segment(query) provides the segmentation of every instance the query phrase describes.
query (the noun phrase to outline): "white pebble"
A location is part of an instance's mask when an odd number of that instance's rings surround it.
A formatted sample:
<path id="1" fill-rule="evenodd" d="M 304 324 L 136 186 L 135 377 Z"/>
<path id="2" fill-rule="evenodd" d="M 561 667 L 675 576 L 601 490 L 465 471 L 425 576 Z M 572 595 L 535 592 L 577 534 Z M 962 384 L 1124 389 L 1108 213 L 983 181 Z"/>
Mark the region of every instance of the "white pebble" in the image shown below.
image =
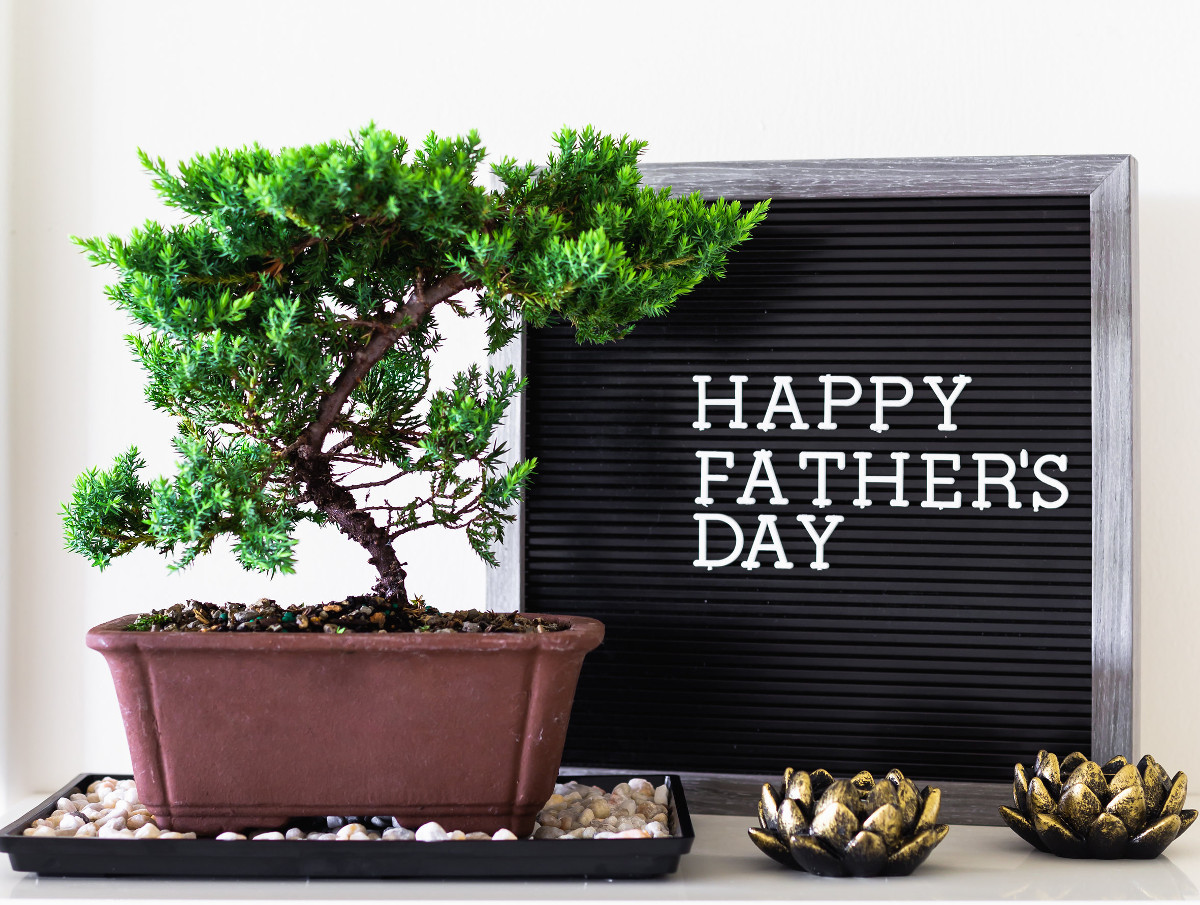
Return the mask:
<path id="1" fill-rule="evenodd" d="M 671 834 L 669 830 L 664 824 L 657 822 L 651 822 L 646 825 L 646 829 L 652 837 L 657 838 L 669 837 Z"/>
<path id="2" fill-rule="evenodd" d="M 75 802 L 68 798 L 59 798 L 56 804 L 56 809 L 68 813 L 73 813 L 79 810 Z"/>
<path id="3" fill-rule="evenodd" d="M 470 833 L 467 833 L 465 837 L 467 841 L 490 841 L 491 839 L 490 835 L 484 832 L 474 832 Z"/>
<path id="4" fill-rule="evenodd" d="M 341 840 L 348 840 L 353 836 L 360 833 L 365 834 L 367 828 L 363 825 L 358 823 L 351 823 L 345 825 L 337 830 L 336 835 L 336 839 Z"/>
<path id="5" fill-rule="evenodd" d="M 284 835 L 286 840 L 302 840 L 306 838 L 306 833 L 302 830 L 296 827 L 293 827 L 288 829 Z"/>
<path id="6" fill-rule="evenodd" d="M 55 832 L 56 837 L 76 837 L 76 828 L 64 828 L 60 827 Z"/>
<path id="7" fill-rule="evenodd" d="M 99 835 L 94 825 L 95 824 L 87 823 L 75 832 L 75 838 L 88 837 L 94 837 Z"/>
<path id="8" fill-rule="evenodd" d="M 253 840 L 258 841 L 263 841 L 268 840 L 272 841 L 277 840 L 284 840 L 286 836 L 281 832 L 275 831 L 271 831 L 258 834 L 252 837 Z"/>
<path id="9" fill-rule="evenodd" d="M 124 827 L 124 822 L 122 818 L 118 827 L 115 822 L 100 827 L 98 833 L 98 838 L 134 838 L 134 832 Z"/>
<path id="10" fill-rule="evenodd" d="M 153 839 L 160 837 L 160 832 L 157 826 L 152 823 L 147 823 L 135 829 L 134 836 L 138 839 Z"/>
<path id="11" fill-rule="evenodd" d="M 421 842 L 427 842 L 444 841 L 450 838 L 450 834 L 439 824 L 435 822 L 429 822 L 419 827 L 415 832 L 415 840 Z"/>
<path id="12" fill-rule="evenodd" d="M 519 839 L 510 829 L 502 828 L 495 832 L 491 838 L 495 841 L 505 841 Z"/>
<path id="13" fill-rule="evenodd" d="M 148 825 L 155 825 L 149 820 L 149 815 L 140 812 L 131 815 L 126 818 L 126 827 L 137 831 Z"/>
<path id="14" fill-rule="evenodd" d="M 665 806 L 669 803 L 669 788 L 664 784 L 656 788 L 654 794 L 654 801 L 658 804 Z"/>
<path id="15" fill-rule="evenodd" d="M 449 839 L 453 841 L 464 841 L 466 838 L 466 833 L 460 830 L 456 830 L 449 833 Z"/>
<path id="16" fill-rule="evenodd" d="M 628 784 L 632 795 L 639 798 L 652 798 L 654 794 L 654 788 L 653 784 L 646 780 L 641 778 L 635 778 L 630 780 Z"/>
<path id="17" fill-rule="evenodd" d="M 126 820 L 124 816 L 117 814 L 110 813 L 96 822 L 97 828 L 102 829 L 122 830 L 126 828 Z"/>
<path id="18" fill-rule="evenodd" d="M 385 830 L 382 835 L 382 839 L 386 841 L 412 841 L 416 838 L 414 831 L 401 827 L 392 827 Z"/>
<path id="19" fill-rule="evenodd" d="M 167 840 L 168 839 L 180 839 L 185 838 L 184 834 L 172 831 L 166 831 L 160 833 L 159 839 Z"/>
<path id="20" fill-rule="evenodd" d="M 69 830 L 73 832 L 83 826 L 88 824 L 88 820 L 77 814 L 66 814 L 60 821 L 58 825 L 58 830 Z"/>
<path id="21" fill-rule="evenodd" d="M 94 821 L 100 818 L 105 811 L 96 804 L 90 803 L 79 812 L 90 821 Z"/>
<path id="22" fill-rule="evenodd" d="M 215 837 L 217 841 L 223 841 L 244 840 L 248 837 L 242 834 L 234 832 L 224 832 Z"/>

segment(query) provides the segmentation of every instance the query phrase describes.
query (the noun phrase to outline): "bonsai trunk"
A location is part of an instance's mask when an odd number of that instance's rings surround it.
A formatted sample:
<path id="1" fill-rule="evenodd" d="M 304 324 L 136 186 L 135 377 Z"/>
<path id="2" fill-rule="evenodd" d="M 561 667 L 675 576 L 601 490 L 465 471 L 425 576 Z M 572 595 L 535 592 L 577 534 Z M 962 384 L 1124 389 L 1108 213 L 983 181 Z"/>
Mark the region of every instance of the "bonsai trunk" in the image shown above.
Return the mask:
<path id="1" fill-rule="evenodd" d="M 342 533 L 365 548 L 369 555 L 369 561 L 380 574 L 373 588 L 373 593 L 401 606 L 408 603 L 404 564 L 399 561 L 386 529 L 379 526 L 369 513 L 361 511 L 352 493 L 337 484 L 333 476 L 329 459 L 323 455 L 306 455 L 310 450 L 302 449 L 297 454 L 294 467 L 297 475 L 306 485 L 306 497 L 337 526 Z"/>
<path id="2" fill-rule="evenodd" d="M 406 573 L 394 550 L 387 530 L 377 525 L 369 513 L 360 510 L 352 494 L 337 483 L 333 476 L 329 458 L 322 450 L 325 437 L 340 417 L 344 404 L 369 371 L 392 347 L 396 341 L 426 319 L 436 305 L 477 284 L 468 284 L 459 274 L 450 274 L 431 286 L 426 286 L 418 279 L 408 300 L 391 315 L 389 322 L 376 325 L 366 342 L 354 354 L 318 407 L 317 416 L 290 450 L 295 474 L 305 487 L 303 498 L 315 504 L 345 535 L 365 548 L 380 576 L 372 592 L 399 604 L 407 604 Z"/>

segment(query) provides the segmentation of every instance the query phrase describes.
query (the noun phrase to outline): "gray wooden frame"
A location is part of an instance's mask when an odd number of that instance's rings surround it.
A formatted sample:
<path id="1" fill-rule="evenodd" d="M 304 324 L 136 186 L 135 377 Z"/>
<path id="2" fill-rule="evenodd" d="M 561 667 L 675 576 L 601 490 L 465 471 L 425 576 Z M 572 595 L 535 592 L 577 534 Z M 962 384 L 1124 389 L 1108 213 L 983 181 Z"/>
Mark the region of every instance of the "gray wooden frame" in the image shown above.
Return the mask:
<path id="1" fill-rule="evenodd" d="M 645 185 L 730 199 L 1059 195 L 1089 196 L 1091 217 L 1093 510 L 1092 517 L 1092 758 L 1103 761 L 1116 754 L 1135 755 L 1137 586 L 1136 465 L 1136 162 L 1128 155 L 1093 156 L 981 157 L 793 161 L 713 162 L 641 165 Z M 762 778 L 705 775 L 688 778 L 688 795 L 703 810 L 750 814 Z M 492 609 L 519 609 L 522 602 L 522 525 L 519 514 L 500 552 L 501 568 L 489 571 L 487 598 Z M 946 817 L 955 822 L 995 822 L 995 805 L 1005 802 L 1006 791 L 984 783 L 943 783 Z M 519 401 L 503 433 L 513 456 L 522 454 L 523 407 Z M 504 351 L 503 360 L 523 371 L 523 345 L 519 340 Z"/>

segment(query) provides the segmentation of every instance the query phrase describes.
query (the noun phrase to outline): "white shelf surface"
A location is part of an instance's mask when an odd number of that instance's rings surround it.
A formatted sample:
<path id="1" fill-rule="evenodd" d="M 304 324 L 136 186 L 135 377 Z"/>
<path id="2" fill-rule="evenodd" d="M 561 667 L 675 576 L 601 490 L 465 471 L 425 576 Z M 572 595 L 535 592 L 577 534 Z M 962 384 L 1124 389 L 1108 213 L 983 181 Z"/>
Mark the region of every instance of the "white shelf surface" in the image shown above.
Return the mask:
<path id="1" fill-rule="evenodd" d="M 180 900 L 195 903 L 272 902 L 346 903 L 397 899 L 408 903 L 465 901 L 550 902 L 803 901 L 807 903 L 899 901 L 980 902 L 1189 900 L 1200 898 L 1200 835 L 1186 834 L 1155 861 L 1069 861 L 1034 851 L 1004 827 L 953 826 L 947 838 L 911 877 L 856 879 L 819 878 L 782 868 L 757 851 L 747 837 L 748 818 L 694 814 L 696 838 L 692 852 L 682 858 L 678 873 L 653 880 L 625 881 L 579 880 L 274 880 L 46 878 L 11 871 L 6 857 L 0 870 L 0 897 L 48 902 L 136 902 Z M 342 843 L 265 842 L 261 845 L 318 845 Z M 15 807 L 7 822 L 24 812 Z M 574 843 L 548 841 L 546 845 L 570 845 Z"/>

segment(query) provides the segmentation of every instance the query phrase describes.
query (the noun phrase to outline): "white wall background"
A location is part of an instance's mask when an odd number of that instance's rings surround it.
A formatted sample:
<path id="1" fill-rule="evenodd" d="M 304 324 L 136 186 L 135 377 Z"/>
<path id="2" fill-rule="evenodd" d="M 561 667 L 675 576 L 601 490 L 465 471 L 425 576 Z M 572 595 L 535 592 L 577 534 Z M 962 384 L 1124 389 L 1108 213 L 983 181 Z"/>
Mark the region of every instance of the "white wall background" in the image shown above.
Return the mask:
<path id="1" fill-rule="evenodd" d="M 0 259 L 1 387 L 0 624 L 5 652 L 0 691 L 6 733 L 0 763 L 9 796 L 52 788 L 79 770 L 128 770 L 128 755 L 106 669 L 81 639 L 90 624 L 186 598 L 316 600 L 366 588 L 372 579 L 360 553 L 335 535 L 304 536 L 297 576 L 268 583 L 219 552 L 185 575 L 170 575 L 153 555 L 134 555 L 101 574 L 62 550 L 58 510 L 78 472 L 137 442 L 157 469 L 168 471 L 170 424 L 143 405 L 140 373 L 123 348 L 124 323 L 101 296 L 106 274 L 91 269 L 66 237 L 127 230 L 160 210 L 134 155 L 137 146 L 174 161 L 211 148 L 258 141 L 270 147 L 339 137 L 371 119 L 413 139 L 477 128 L 495 154 L 542 160 L 556 127 L 590 123 L 650 140 L 647 161 L 1130 152 L 1140 160 L 1141 300 L 1141 744 L 1172 769 L 1200 770 L 1200 719 L 1194 706 L 1200 614 L 1193 585 L 1200 530 L 1200 470 L 1189 466 L 1200 439 L 1194 389 L 1200 376 L 1196 264 L 1200 240 L 1200 169 L 1196 167 L 1199 6 L 1160 2 L 735 2 L 388 2 L 85 0 L 0 0 Z M 485 573 L 461 540 L 427 537 L 406 549 L 415 588 L 443 606 L 479 604 Z M 459 327 L 444 366 L 456 369 L 476 354 L 480 337 Z M 1053 688 L 1030 708 L 1054 708 Z"/>

